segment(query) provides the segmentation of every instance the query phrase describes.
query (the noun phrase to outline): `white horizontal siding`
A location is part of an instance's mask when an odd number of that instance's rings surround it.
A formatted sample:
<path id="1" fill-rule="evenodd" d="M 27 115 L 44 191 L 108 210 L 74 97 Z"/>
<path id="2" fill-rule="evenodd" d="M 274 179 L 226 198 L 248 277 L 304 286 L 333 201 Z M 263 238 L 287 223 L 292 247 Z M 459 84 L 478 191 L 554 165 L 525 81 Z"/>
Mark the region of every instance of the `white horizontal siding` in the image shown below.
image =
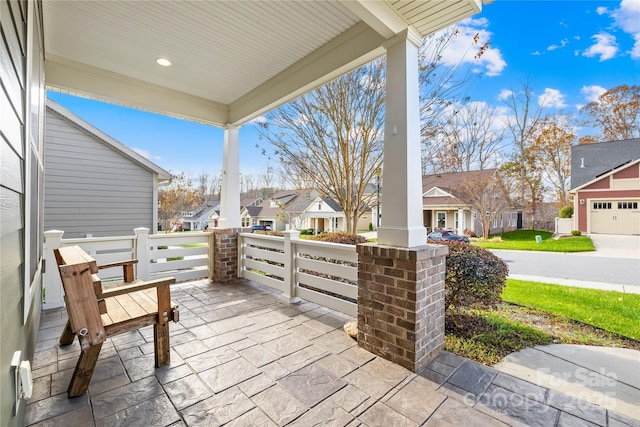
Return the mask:
<path id="1" fill-rule="evenodd" d="M 87 234 L 99 236 L 130 235 L 135 227 L 145 227 L 155 229 L 153 222 L 153 174 L 91 134 L 73 125 L 47 109 L 46 122 L 45 191 L 45 230 L 58 229 L 65 231 L 65 238 L 83 237 Z"/>

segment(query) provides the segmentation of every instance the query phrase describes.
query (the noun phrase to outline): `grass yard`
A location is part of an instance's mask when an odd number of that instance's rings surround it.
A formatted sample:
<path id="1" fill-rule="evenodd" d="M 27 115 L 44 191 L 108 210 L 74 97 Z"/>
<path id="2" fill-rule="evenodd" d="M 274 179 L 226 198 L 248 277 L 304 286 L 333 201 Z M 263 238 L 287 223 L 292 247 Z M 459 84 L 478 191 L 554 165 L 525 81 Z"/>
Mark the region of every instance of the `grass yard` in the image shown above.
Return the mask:
<path id="1" fill-rule="evenodd" d="M 558 343 L 591 345 L 640 349 L 640 295 L 576 288 L 513 280 L 509 280 L 502 295 L 503 303 L 494 309 L 481 310 L 477 309 L 448 313 L 446 319 L 445 349 L 489 366 L 496 364 L 510 353 L 528 347 Z"/>
<path id="2" fill-rule="evenodd" d="M 472 244 L 487 249 L 525 250 L 536 251 L 563 252 L 577 252 L 594 251 L 595 249 L 591 240 L 588 236 L 568 237 L 556 240 L 552 238 L 552 233 L 547 231 L 526 229 L 528 230 L 520 230 L 504 233 L 500 236 L 502 241 L 472 241 Z M 542 243 L 536 243 L 536 235 L 542 236 Z"/>
<path id="3" fill-rule="evenodd" d="M 640 340 L 640 295 L 593 289 L 588 289 L 538 283 L 526 281 L 509 280 L 502 294 L 503 301 L 545 311 L 557 315 L 562 316 L 631 338 Z"/>

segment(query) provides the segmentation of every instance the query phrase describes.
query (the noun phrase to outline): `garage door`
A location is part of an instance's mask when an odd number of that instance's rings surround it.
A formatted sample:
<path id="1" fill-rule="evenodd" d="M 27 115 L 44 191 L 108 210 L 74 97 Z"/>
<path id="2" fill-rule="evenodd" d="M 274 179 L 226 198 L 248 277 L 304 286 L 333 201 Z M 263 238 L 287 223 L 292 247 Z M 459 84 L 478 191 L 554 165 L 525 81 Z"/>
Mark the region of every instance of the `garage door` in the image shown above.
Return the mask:
<path id="1" fill-rule="evenodd" d="M 592 200 L 590 203 L 590 232 L 604 234 L 640 234 L 640 200 Z"/>

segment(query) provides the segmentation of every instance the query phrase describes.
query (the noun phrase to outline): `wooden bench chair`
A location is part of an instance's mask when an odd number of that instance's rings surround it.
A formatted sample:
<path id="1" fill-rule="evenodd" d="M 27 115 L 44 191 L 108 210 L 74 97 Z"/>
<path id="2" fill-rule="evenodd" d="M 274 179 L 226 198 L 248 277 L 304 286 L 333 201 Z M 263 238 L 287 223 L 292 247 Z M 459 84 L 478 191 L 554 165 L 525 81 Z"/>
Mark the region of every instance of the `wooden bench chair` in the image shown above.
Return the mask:
<path id="1" fill-rule="evenodd" d="M 172 304 L 170 294 L 170 285 L 176 283 L 173 277 L 145 282 L 135 279 L 133 267 L 137 260 L 132 260 L 98 266 L 95 260 L 78 246 L 68 246 L 54 250 L 57 263 L 65 294 L 65 301 L 69 319 L 59 341 L 62 346 L 72 344 L 76 335 L 79 340 L 81 352 L 68 389 L 68 397 L 82 396 L 88 387 L 103 343 L 108 337 L 154 324 L 155 366 L 160 367 L 170 364 L 169 321 L 179 321 L 178 308 Z M 97 274 L 99 269 L 111 268 L 123 266 L 124 283 L 114 286 L 104 286 Z"/>

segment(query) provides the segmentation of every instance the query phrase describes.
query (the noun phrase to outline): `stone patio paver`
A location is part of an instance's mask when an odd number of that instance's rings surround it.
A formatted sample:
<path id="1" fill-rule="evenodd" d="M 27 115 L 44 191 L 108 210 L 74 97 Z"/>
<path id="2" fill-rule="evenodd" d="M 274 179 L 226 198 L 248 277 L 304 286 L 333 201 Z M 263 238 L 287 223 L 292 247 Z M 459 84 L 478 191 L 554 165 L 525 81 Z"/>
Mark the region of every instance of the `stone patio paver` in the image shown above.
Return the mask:
<path id="1" fill-rule="evenodd" d="M 66 394 L 69 378 L 79 353 L 77 341 L 66 347 L 57 346 L 57 339 L 66 321 L 65 310 L 51 310 L 42 313 L 33 371 L 34 394 L 27 407 L 25 426 L 142 426 L 197 427 L 210 425 L 243 426 L 302 426 L 322 425 L 355 427 L 433 425 L 497 426 L 511 425 L 640 427 L 638 422 L 605 409 L 508 375 L 447 352 L 442 352 L 416 375 L 361 348 L 341 328 L 348 317 L 312 303 L 284 304 L 274 291 L 247 281 L 222 285 L 203 280 L 173 286 L 172 297 L 180 307 L 181 322 L 170 324 L 171 344 L 171 365 L 154 370 L 153 329 L 147 328 L 106 339 L 87 394 L 70 400 Z"/>

